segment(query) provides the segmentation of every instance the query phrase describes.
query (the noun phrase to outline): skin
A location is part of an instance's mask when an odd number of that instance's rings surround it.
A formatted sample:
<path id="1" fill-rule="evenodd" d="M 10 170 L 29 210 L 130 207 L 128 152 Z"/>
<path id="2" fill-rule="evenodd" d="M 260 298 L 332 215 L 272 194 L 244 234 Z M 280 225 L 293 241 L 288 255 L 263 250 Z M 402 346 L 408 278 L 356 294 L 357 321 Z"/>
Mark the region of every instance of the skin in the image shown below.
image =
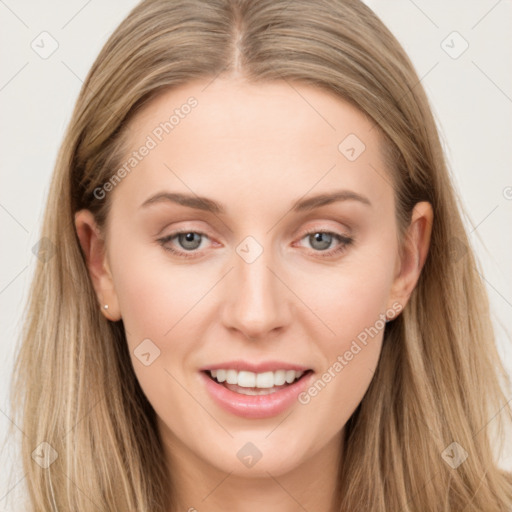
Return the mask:
<path id="1" fill-rule="evenodd" d="M 416 204 L 400 258 L 393 193 L 382 156 L 380 135 L 361 112 L 335 96 L 311 86 L 275 82 L 256 86 L 234 77 L 187 84 L 153 99 L 130 123 L 130 146 L 134 151 L 170 113 L 193 95 L 199 103 L 110 193 L 111 207 L 105 231 L 101 232 L 89 210 L 76 213 L 76 227 L 100 305 L 110 305 L 103 313 L 112 321 L 123 319 L 136 376 L 157 414 L 160 431 L 179 502 L 178 510 L 219 511 L 223 510 L 258 511 L 334 510 L 334 494 L 343 427 L 362 399 L 379 360 L 383 329 L 306 405 L 296 403 L 281 415 L 267 419 L 243 419 L 219 408 L 205 391 L 198 369 L 206 365 L 236 359 L 255 361 L 276 360 L 307 365 L 320 377 L 366 328 L 376 325 L 387 309 L 405 306 L 418 279 L 428 251 L 433 214 L 429 203 Z M 140 207 L 150 197 L 163 191 L 202 195 L 223 204 L 226 213 L 211 213 L 164 201 Z M 169 252 L 156 240 L 181 229 L 205 234 L 194 258 L 183 258 Z M 294 201 L 341 189 L 350 190 L 369 199 L 371 206 L 355 200 L 340 201 L 302 212 L 291 212 Z M 353 237 L 353 242 L 331 256 L 323 258 L 320 244 L 306 235 L 309 228 Z M 356 134 L 367 148 L 352 162 L 337 149 L 347 134 Z M 134 354 L 135 348 L 148 337 L 161 351 L 152 364 L 145 367 Z M 250 264 L 235 251 L 246 236 L 252 236 L 264 251 Z M 263 454 L 251 469 L 240 462 L 236 453 L 249 441 Z M 165 244 L 186 253 L 176 237 Z M 334 236 L 328 250 L 343 246 Z"/>

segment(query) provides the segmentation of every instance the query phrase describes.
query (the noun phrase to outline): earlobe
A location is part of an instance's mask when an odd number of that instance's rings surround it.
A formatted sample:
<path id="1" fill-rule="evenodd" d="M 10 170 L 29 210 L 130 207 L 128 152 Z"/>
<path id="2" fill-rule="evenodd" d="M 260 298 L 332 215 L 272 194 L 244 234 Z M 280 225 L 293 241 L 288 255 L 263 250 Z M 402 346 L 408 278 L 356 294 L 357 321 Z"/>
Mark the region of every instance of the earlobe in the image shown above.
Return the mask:
<path id="1" fill-rule="evenodd" d="M 433 220 L 433 212 L 431 204 L 427 202 L 421 202 L 416 204 L 412 212 L 411 221 L 404 238 L 403 247 L 400 259 L 398 271 L 393 284 L 392 295 L 394 302 L 398 301 L 404 308 L 417 283 L 428 254 L 430 243 Z"/>
<path id="2" fill-rule="evenodd" d="M 99 302 L 99 307 L 106 318 L 112 321 L 116 321 L 121 318 L 119 306 L 112 276 L 108 263 L 106 252 L 105 241 L 92 213 L 88 210 L 80 210 L 75 215 L 75 227 L 86 262 L 87 268 Z"/>

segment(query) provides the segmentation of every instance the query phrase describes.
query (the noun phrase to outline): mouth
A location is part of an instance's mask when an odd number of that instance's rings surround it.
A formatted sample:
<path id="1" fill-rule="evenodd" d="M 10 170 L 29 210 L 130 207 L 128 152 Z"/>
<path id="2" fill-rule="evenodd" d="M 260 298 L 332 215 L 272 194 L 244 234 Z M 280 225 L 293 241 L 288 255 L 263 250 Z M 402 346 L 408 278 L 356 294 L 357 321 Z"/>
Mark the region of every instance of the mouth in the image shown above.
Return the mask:
<path id="1" fill-rule="evenodd" d="M 218 368 L 201 370 L 200 374 L 207 393 L 215 404 L 231 414 L 248 419 L 262 419 L 276 416 L 284 412 L 298 402 L 297 398 L 312 382 L 314 373 L 312 369 L 281 369 L 256 372 L 231 368 Z"/>
<path id="2" fill-rule="evenodd" d="M 313 372 L 312 370 L 301 371 L 293 370 L 284 370 L 270 371 L 259 373 L 248 371 L 238 371 L 234 369 L 219 369 L 215 370 L 205 370 L 204 373 L 213 381 L 231 391 L 239 394 L 251 396 L 257 396 L 273 394 L 294 384 Z"/>

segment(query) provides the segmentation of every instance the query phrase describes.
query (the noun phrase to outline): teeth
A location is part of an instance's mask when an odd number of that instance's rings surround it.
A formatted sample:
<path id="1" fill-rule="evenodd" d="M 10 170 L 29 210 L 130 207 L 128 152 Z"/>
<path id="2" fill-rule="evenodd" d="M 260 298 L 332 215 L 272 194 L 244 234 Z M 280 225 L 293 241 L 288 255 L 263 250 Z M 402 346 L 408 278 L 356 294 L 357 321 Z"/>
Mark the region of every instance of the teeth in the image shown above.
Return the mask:
<path id="1" fill-rule="evenodd" d="M 226 373 L 226 382 L 229 384 L 237 384 L 237 371 L 235 370 L 227 370 Z"/>
<path id="2" fill-rule="evenodd" d="M 270 371 L 262 373 L 255 373 L 247 371 L 237 371 L 233 369 L 219 369 L 209 371 L 210 375 L 220 383 L 224 382 L 246 388 L 259 388 L 266 389 L 284 385 L 286 383 L 290 384 L 301 377 L 304 372 L 292 370 L 279 370 L 274 372 Z"/>

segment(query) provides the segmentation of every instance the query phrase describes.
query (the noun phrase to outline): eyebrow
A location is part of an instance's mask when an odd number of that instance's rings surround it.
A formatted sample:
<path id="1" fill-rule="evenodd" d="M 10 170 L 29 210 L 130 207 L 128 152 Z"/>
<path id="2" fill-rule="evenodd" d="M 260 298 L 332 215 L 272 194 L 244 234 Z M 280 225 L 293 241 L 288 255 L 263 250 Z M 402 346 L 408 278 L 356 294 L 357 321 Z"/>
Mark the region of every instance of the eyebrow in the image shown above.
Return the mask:
<path id="1" fill-rule="evenodd" d="M 205 211 L 217 214 L 224 214 L 226 210 L 220 203 L 208 198 L 195 195 L 191 195 L 180 193 L 160 192 L 147 199 L 141 206 L 143 208 L 160 203 L 166 203 L 171 202 L 191 208 Z M 336 202 L 343 201 L 357 201 L 371 207 L 371 203 L 367 197 L 350 190 L 340 190 L 330 193 L 326 193 L 318 195 L 305 199 L 300 198 L 293 203 L 291 210 L 297 212 L 307 211 Z"/>

